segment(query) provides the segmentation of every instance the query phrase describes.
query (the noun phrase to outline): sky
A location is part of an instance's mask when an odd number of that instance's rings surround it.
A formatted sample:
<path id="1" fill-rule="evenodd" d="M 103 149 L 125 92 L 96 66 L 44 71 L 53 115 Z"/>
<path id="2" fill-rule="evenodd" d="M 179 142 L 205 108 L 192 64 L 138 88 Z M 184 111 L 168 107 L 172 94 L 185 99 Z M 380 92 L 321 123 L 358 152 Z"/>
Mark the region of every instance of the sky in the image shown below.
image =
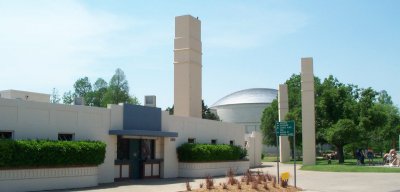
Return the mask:
<path id="1" fill-rule="evenodd" d="M 50 94 L 55 87 L 61 95 L 72 88 L 77 79 L 87 76 L 93 84 L 98 77 L 109 81 L 117 68 L 121 68 L 125 72 L 131 92 L 142 104 L 145 95 L 157 95 L 157 107 L 165 108 L 173 105 L 173 63 L 174 17 L 189 14 L 201 20 L 203 53 L 203 98 L 209 106 L 230 93 L 249 88 L 277 88 L 294 74 L 300 73 L 300 61 L 302 57 L 314 57 L 314 74 L 322 79 L 332 75 L 345 84 L 355 84 L 362 88 L 371 87 L 377 91 L 386 90 L 396 105 L 400 105 L 400 90 L 397 77 L 400 71 L 400 1 L 390 0 L 380 1 L 362 0 L 348 1 L 287 0 L 277 1 L 236 1 L 226 0 L 214 1 L 210 0 L 194 1 L 173 0 L 169 1 L 88 0 L 84 1 L 65 0 L 40 0 L 36 1 L 0 0 L 0 90 L 12 89 L 46 93 Z"/>

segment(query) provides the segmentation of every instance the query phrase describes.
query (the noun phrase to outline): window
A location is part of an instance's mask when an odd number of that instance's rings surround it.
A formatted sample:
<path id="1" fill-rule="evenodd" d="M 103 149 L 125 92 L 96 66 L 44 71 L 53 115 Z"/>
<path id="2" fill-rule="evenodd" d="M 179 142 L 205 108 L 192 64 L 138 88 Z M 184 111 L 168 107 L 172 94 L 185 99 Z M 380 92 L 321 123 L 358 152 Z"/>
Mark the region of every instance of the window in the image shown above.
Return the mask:
<path id="1" fill-rule="evenodd" d="M 59 133 L 58 136 L 58 140 L 61 141 L 70 141 L 74 140 L 74 134 L 66 133 Z"/>
<path id="2" fill-rule="evenodd" d="M 229 144 L 233 146 L 234 144 L 234 140 L 230 140 Z"/>
<path id="3" fill-rule="evenodd" d="M 11 131 L 0 131 L 0 139 L 12 139 L 13 137 L 13 132 Z"/>
<path id="4" fill-rule="evenodd" d="M 195 138 L 188 138 L 188 143 L 195 143 Z"/>
<path id="5" fill-rule="evenodd" d="M 118 136 L 117 139 L 117 159 L 120 160 L 129 160 L 129 139 L 125 139 L 120 136 Z"/>
<path id="6" fill-rule="evenodd" d="M 211 142 L 211 144 L 217 144 L 217 139 L 212 139 Z"/>

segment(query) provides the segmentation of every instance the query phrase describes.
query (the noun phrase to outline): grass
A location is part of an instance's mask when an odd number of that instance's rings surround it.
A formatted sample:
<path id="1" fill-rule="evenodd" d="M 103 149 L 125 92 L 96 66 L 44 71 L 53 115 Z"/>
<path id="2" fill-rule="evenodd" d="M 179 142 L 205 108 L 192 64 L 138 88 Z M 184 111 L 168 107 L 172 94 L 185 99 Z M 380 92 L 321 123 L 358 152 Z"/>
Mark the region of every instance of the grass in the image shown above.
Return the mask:
<path id="1" fill-rule="evenodd" d="M 368 166 L 368 161 L 366 158 L 365 162 L 365 166 L 361 166 L 357 165 L 357 160 L 355 159 L 345 159 L 345 161 L 343 164 L 339 164 L 337 160 L 331 160 L 331 164 L 328 164 L 328 160 L 319 158 L 316 162 L 316 165 L 305 165 L 300 168 L 302 170 L 312 171 L 335 172 L 364 172 L 387 173 L 400 173 L 400 168 L 394 167 Z M 263 162 L 276 162 L 276 157 L 264 157 Z M 374 161 L 375 163 L 379 163 L 383 162 L 381 158 L 375 158 Z M 295 162 L 291 161 L 289 162 L 284 163 L 286 164 L 292 164 Z M 296 161 L 296 164 L 302 164 L 302 161 Z"/>
<path id="2" fill-rule="evenodd" d="M 330 163 L 329 165 L 327 160 L 320 160 L 316 161 L 316 165 L 302 165 L 301 170 L 315 171 L 334 172 L 365 172 L 386 173 L 400 173 L 400 168 L 392 167 L 390 167 L 368 166 L 368 163 L 366 159 L 365 163 L 366 163 L 364 166 L 356 165 L 358 160 L 354 159 L 346 159 L 344 163 L 339 165 L 338 160 L 332 160 L 331 165 Z M 379 162 L 383 161 L 379 158 L 375 158 L 373 162 Z"/>
<path id="3" fill-rule="evenodd" d="M 265 156 L 262 160 L 262 162 L 276 162 L 277 161 L 277 157 L 275 156 Z"/>

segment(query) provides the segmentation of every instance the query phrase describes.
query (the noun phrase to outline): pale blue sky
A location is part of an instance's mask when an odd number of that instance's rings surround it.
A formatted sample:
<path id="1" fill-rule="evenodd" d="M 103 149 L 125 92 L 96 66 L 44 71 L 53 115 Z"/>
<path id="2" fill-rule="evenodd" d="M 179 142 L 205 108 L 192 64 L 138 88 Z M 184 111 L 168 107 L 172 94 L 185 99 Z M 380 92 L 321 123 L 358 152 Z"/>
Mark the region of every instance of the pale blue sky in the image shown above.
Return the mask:
<path id="1" fill-rule="evenodd" d="M 206 104 L 211 105 L 225 95 L 243 89 L 258 87 L 276 88 L 294 73 L 300 73 L 300 57 L 313 57 L 315 75 L 324 78 L 331 74 L 338 78 L 341 82 L 356 84 L 364 88 L 371 87 L 377 90 L 387 90 L 396 104 L 400 104 L 400 91 L 397 78 L 400 72 L 400 1 L 213 1 L 99 1 L 0 1 L 0 90 L 13 89 L 50 93 L 53 87 L 57 88 L 61 95 L 64 91 L 71 90 L 74 82 L 80 77 L 88 76 L 93 83 L 99 76 L 109 81 L 116 68 L 123 69 L 128 79 L 131 91 L 142 103 L 144 95 L 156 95 L 159 108 L 173 105 L 173 56 L 174 16 L 189 14 L 199 18 L 202 22 L 203 64 L 203 94 Z"/>

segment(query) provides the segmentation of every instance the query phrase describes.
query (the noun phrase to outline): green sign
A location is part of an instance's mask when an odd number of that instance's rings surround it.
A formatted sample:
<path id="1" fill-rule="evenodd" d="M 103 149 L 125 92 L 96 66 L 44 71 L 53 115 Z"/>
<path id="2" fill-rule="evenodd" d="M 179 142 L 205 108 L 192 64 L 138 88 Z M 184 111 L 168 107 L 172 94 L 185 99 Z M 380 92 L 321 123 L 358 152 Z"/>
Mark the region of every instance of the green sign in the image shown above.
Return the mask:
<path id="1" fill-rule="evenodd" d="M 295 123 L 294 121 L 283 121 L 279 122 L 276 122 L 276 135 L 279 136 L 292 136 L 294 135 Z"/>

